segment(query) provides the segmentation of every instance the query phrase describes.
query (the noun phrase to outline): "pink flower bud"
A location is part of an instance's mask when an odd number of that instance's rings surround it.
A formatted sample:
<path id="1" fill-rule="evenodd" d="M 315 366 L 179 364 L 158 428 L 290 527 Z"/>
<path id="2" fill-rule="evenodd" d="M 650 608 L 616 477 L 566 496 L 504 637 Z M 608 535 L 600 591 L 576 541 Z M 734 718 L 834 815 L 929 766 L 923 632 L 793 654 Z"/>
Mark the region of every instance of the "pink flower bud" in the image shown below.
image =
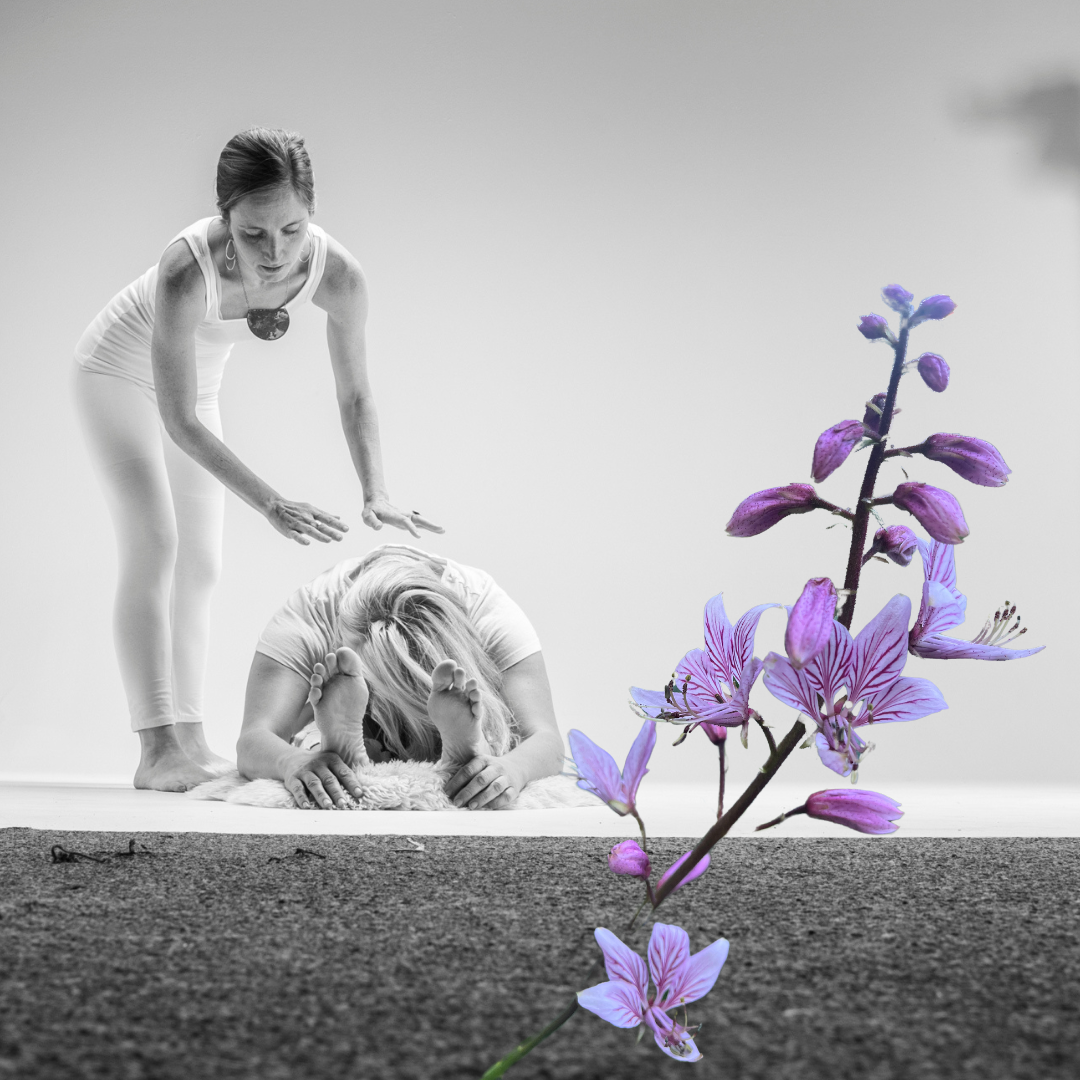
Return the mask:
<path id="1" fill-rule="evenodd" d="M 799 670 L 812 660 L 828 643 L 832 634 L 837 595 L 833 582 L 825 576 L 808 580 L 789 615 L 785 637 L 785 650 L 793 666 Z"/>
<path id="2" fill-rule="evenodd" d="M 885 339 L 889 337 L 888 321 L 881 315 L 873 314 L 861 317 L 858 329 L 868 340 Z"/>
<path id="3" fill-rule="evenodd" d="M 702 722 L 700 728 L 714 745 L 719 746 L 725 742 L 727 734 L 727 728 L 723 726 Z"/>
<path id="4" fill-rule="evenodd" d="M 865 558 L 864 562 L 874 555 L 880 553 L 899 565 L 906 566 L 910 564 L 918 546 L 918 539 L 912 530 L 905 526 L 891 526 L 877 530 L 872 544 Z"/>
<path id="5" fill-rule="evenodd" d="M 996 448 L 988 442 L 972 437 L 943 433 L 938 433 L 928 438 L 918 449 L 926 457 L 946 464 L 955 472 L 972 483 L 983 486 L 999 487 L 1005 484 L 1011 471 Z"/>
<path id="6" fill-rule="evenodd" d="M 882 290 L 882 296 L 886 304 L 895 311 L 902 315 L 909 315 L 912 309 L 913 295 L 898 284 L 886 285 Z"/>
<path id="7" fill-rule="evenodd" d="M 955 310 L 956 304 L 948 295 L 936 294 L 921 301 L 910 321 L 910 326 L 914 327 L 923 321 L 944 319 Z"/>
<path id="8" fill-rule="evenodd" d="M 935 392 L 943 392 L 948 386 L 950 371 L 949 365 L 940 355 L 932 353 L 924 353 L 918 358 L 917 367 L 920 375 L 928 387 Z"/>
<path id="9" fill-rule="evenodd" d="M 805 811 L 808 816 L 842 825 L 859 832 L 876 835 L 894 833 L 900 827 L 894 822 L 904 814 L 899 808 L 899 803 L 884 795 L 874 792 L 855 789 L 834 789 L 816 792 L 809 796 L 805 805 Z"/>
<path id="10" fill-rule="evenodd" d="M 821 482 L 845 461 L 854 447 L 866 434 L 862 422 L 855 420 L 846 420 L 838 423 L 823 433 L 816 442 L 812 465 L 812 475 L 815 482 Z"/>
<path id="11" fill-rule="evenodd" d="M 959 544 L 970 532 L 958 501 L 948 492 L 922 482 L 907 482 L 898 486 L 891 497 L 896 506 L 912 514 L 935 540 L 948 544 Z"/>
<path id="12" fill-rule="evenodd" d="M 707 870 L 711 860 L 710 855 L 706 854 L 672 891 L 677 891 L 685 885 L 698 878 Z M 673 863 L 661 876 L 657 885 L 658 892 L 666 882 L 681 865 L 688 860 L 692 852 L 687 852 Z"/>
<path id="13" fill-rule="evenodd" d="M 640 847 L 635 840 L 626 840 L 612 847 L 608 861 L 609 869 L 615 874 L 638 877 L 648 881 L 651 870 L 649 857 Z"/>
<path id="14" fill-rule="evenodd" d="M 733 536 L 748 537 L 764 532 L 785 517 L 794 514 L 807 513 L 816 507 L 817 495 L 813 485 L 794 483 L 783 487 L 770 488 L 753 494 L 740 503 L 726 527 L 727 533 Z"/>

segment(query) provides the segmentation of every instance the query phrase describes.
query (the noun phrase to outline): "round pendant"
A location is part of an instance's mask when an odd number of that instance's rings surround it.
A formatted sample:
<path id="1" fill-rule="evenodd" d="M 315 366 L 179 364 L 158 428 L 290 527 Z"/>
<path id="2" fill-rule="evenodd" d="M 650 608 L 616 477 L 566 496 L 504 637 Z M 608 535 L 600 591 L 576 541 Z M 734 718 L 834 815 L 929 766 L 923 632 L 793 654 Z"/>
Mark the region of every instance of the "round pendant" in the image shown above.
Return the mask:
<path id="1" fill-rule="evenodd" d="M 285 307 L 273 309 L 259 308 L 249 309 L 246 317 L 249 328 L 254 335 L 263 340 L 275 340 L 284 335 L 290 325 L 290 316 Z"/>

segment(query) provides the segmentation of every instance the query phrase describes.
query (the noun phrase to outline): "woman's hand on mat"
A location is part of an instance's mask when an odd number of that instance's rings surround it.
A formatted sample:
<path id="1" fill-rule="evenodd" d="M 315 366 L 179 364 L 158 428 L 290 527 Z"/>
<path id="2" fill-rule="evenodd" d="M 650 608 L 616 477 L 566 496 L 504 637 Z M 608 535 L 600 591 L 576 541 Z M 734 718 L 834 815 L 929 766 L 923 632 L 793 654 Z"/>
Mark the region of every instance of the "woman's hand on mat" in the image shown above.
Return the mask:
<path id="1" fill-rule="evenodd" d="M 383 524 L 388 524 L 405 530 L 415 537 L 420 538 L 419 527 L 437 533 L 444 533 L 444 528 L 427 520 L 417 511 L 405 513 L 393 505 L 384 497 L 378 496 L 366 501 L 362 516 L 363 522 L 375 531 L 381 529 Z"/>
<path id="2" fill-rule="evenodd" d="M 502 758 L 485 755 L 477 755 L 457 771 L 446 784 L 445 791 L 457 806 L 466 806 L 470 809 L 478 809 L 485 806 L 490 809 L 505 809 L 520 793 L 523 783 L 516 770 Z"/>
<path id="3" fill-rule="evenodd" d="M 287 537 L 303 545 L 309 545 L 311 537 L 323 543 L 341 540 L 344 532 L 348 532 L 348 526 L 336 516 L 309 504 L 280 498 L 276 498 L 265 511 L 265 515 L 274 528 Z"/>
<path id="4" fill-rule="evenodd" d="M 320 808 L 329 810 L 346 806 L 346 792 L 359 800 L 362 794 L 362 789 L 357 778 L 351 769 L 337 754 L 330 752 L 318 752 L 307 760 L 288 770 L 282 781 L 299 808 L 306 809 Z"/>

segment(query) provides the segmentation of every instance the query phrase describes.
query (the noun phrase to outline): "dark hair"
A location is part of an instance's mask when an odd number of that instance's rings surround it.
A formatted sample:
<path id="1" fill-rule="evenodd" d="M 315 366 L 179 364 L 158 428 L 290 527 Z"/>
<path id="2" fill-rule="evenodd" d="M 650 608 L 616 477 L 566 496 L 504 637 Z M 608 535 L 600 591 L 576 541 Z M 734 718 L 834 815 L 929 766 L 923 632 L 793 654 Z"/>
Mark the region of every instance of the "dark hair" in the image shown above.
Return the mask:
<path id="1" fill-rule="evenodd" d="M 230 210 L 239 201 L 247 196 L 289 185 L 305 204 L 309 212 L 315 212 L 315 194 L 311 163 L 302 138 L 299 134 L 279 129 L 253 127 L 238 134 L 229 140 L 219 156 L 216 179 L 217 206 L 223 219 L 228 220 Z"/>

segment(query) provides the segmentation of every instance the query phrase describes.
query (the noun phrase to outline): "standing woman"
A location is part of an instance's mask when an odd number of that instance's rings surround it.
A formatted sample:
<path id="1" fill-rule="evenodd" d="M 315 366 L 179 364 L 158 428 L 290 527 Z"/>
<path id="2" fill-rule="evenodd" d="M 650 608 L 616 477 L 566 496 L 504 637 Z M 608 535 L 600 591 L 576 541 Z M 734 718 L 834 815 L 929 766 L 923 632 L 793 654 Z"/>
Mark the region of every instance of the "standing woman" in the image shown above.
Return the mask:
<path id="1" fill-rule="evenodd" d="M 87 329 L 76 348 L 75 397 L 86 441 L 106 495 L 117 538 L 119 570 L 114 616 L 114 639 L 133 729 L 140 735 L 141 755 L 134 786 L 180 792 L 212 777 L 229 764 L 209 749 L 203 733 L 202 712 L 211 594 L 220 572 L 225 486 L 262 514 L 284 536 L 302 544 L 340 540 L 347 526 L 333 514 L 283 497 L 241 462 L 223 442 L 217 397 L 223 370 L 234 343 L 255 336 L 272 342 L 287 331 L 293 311 L 309 300 L 327 312 L 327 338 L 342 425 L 364 497 L 363 522 L 376 530 L 389 523 L 419 536 L 418 528 L 444 531 L 415 512 L 407 515 L 390 503 L 384 486 L 376 412 L 367 377 L 364 332 L 367 308 L 365 277 L 353 256 L 309 220 L 315 206 L 312 170 L 302 137 L 277 129 L 253 128 L 231 138 L 219 157 L 216 185 L 218 216 L 197 221 L 173 239 L 157 264 L 116 296 Z"/>

